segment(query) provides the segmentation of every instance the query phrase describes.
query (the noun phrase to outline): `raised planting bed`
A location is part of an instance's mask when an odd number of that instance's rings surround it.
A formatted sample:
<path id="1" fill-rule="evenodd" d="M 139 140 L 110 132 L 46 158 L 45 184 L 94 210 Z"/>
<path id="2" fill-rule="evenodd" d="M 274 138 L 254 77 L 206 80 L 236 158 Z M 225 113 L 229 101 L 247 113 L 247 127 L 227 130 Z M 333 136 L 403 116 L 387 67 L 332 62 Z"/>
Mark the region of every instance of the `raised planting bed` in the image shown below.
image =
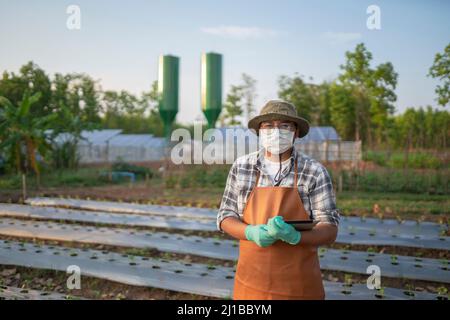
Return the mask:
<path id="1" fill-rule="evenodd" d="M 2 218 L 0 222 L 0 235 L 24 238 L 109 245 L 136 248 L 153 248 L 161 251 L 192 255 L 225 260 L 238 260 L 238 241 L 182 235 L 181 234 L 161 232 L 152 232 L 130 229 L 85 226 L 38 221 L 28 221 Z M 325 270 L 333 270 L 366 274 L 366 270 L 369 265 L 377 265 L 381 268 L 383 277 L 393 277 L 450 283 L 450 268 L 446 259 L 431 259 L 356 251 L 319 248 L 319 253 L 321 268 Z"/>
<path id="2" fill-rule="evenodd" d="M 0 264 L 65 271 L 69 265 L 76 265 L 80 267 L 82 275 L 100 278 L 137 286 L 148 286 L 177 291 L 197 294 L 222 298 L 228 298 L 232 296 L 234 272 L 233 268 L 220 266 L 195 263 L 184 263 L 179 261 L 159 259 L 137 256 L 122 255 L 114 252 L 85 249 L 66 248 L 61 246 L 33 245 L 35 244 L 0 240 Z M 349 285 L 324 281 L 325 289 L 327 293 L 327 299 L 379 299 L 429 299 L 448 298 L 431 293 L 389 288 L 382 288 L 382 290 L 370 290 L 364 285 Z"/>
<path id="3" fill-rule="evenodd" d="M 215 220 L 174 217 L 166 217 L 160 216 L 99 212 L 47 207 L 37 207 L 24 205 L 10 204 L 0 204 L 0 216 L 7 217 L 32 218 L 54 220 L 61 220 L 83 222 L 108 224 L 132 226 L 140 226 L 184 230 L 209 231 L 216 231 L 216 227 Z M 385 232 L 377 232 L 376 229 L 349 229 L 341 226 L 339 232 L 336 242 L 341 243 L 373 245 L 379 245 L 400 246 L 446 250 L 450 250 L 450 237 L 434 235 L 416 235 L 408 233 L 400 234 L 389 234 Z"/>
<path id="4" fill-rule="evenodd" d="M 15 287 L 5 286 L 0 286 L 0 300 L 82 300 L 82 298 L 70 295 L 67 295 L 56 292 L 52 292 L 37 290 L 19 288 Z"/>

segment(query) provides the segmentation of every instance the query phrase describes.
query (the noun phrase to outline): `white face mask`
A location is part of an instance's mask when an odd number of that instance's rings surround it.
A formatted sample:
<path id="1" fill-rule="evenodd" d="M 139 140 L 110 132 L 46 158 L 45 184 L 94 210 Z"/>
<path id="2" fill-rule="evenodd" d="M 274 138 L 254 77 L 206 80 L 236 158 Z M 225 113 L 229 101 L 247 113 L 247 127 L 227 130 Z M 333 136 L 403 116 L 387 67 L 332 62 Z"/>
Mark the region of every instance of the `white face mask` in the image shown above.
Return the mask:
<path id="1" fill-rule="evenodd" d="M 293 146 L 295 132 L 284 129 L 275 128 L 271 129 L 260 129 L 259 134 L 260 142 L 264 148 L 268 151 L 273 154 L 280 154 L 286 151 Z"/>

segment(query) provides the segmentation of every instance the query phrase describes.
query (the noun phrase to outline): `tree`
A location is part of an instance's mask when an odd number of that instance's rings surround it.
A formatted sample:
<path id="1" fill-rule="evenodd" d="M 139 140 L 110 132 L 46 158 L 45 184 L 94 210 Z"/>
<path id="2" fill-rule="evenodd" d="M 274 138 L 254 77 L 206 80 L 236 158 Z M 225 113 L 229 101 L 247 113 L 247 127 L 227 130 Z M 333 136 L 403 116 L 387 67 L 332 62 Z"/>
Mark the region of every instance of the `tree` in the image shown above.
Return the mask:
<path id="1" fill-rule="evenodd" d="M 441 149 L 445 150 L 447 147 L 447 142 L 450 137 L 450 114 L 448 111 L 434 110 L 429 105 L 425 109 L 421 107 L 416 109 L 412 108 L 407 108 L 405 112 L 392 118 L 395 123 L 395 127 L 392 131 L 390 137 L 392 145 L 398 148 L 405 148 L 405 151 L 416 149 Z"/>
<path id="2" fill-rule="evenodd" d="M 52 90 L 51 103 L 54 110 L 58 110 L 60 105 L 63 105 L 69 109 L 71 113 L 79 116 L 82 121 L 92 123 L 100 123 L 100 114 L 102 110 L 100 103 L 100 89 L 97 85 L 97 82 L 87 75 L 82 73 L 75 73 L 63 75 L 56 73 L 52 85 Z"/>
<path id="3" fill-rule="evenodd" d="M 347 140 L 360 140 L 360 134 L 361 130 L 360 125 L 360 116 L 356 113 L 357 101 L 351 86 L 345 86 L 340 84 L 335 81 L 330 85 L 330 101 L 331 105 L 330 109 L 331 117 L 331 122 L 339 133 L 342 139 Z"/>
<path id="4" fill-rule="evenodd" d="M 435 91 L 437 95 L 438 104 L 445 107 L 448 103 L 450 99 L 450 43 L 445 47 L 444 53 L 437 53 L 435 56 L 433 65 L 430 67 L 428 76 L 430 76 L 433 78 L 437 78 L 443 83 L 436 87 Z"/>
<path id="5" fill-rule="evenodd" d="M 157 83 L 155 80 L 150 91 L 141 93 L 140 97 L 123 90 L 119 92 L 113 91 L 105 91 L 102 98 L 102 103 L 104 114 L 102 121 L 103 128 L 122 129 L 124 133 L 150 133 L 156 136 L 163 136 L 164 132 L 164 128 L 157 108 L 158 98 Z"/>
<path id="6" fill-rule="evenodd" d="M 221 117 L 221 123 L 232 126 L 241 124 L 241 121 L 237 120 L 236 117 L 241 116 L 243 112 L 243 103 L 242 101 L 244 98 L 242 86 L 231 85 L 230 90 L 227 96 L 226 101 L 224 105 L 224 111 Z"/>
<path id="7" fill-rule="evenodd" d="M 257 95 L 256 94 L 256 80 L 247 74 L 243 73 L 242 75 L 243 83 L 242 87 L 244 103 L 244 107 L 246 116 L 246 120 L 247 122 L 253 117 L 255 109 L 254 103 Z"/>
<path id="8" fill-rule="evenodd" d="M 330 126 L 332 122 L 331 118 L 332 116 L 331 111 L 331 83 L 324 81 L 320 85 L 316 86 L 314 92 L 318 105 L 318 110 L 316 118 L 316 125 L 323 126 Z"/>
<path id="9" fill-rule="evenodd" d="M 364 44 L 360 43 L 356 47 L 354 52 L 346 52 L 346 61 L 344 65 L 340 65 L 343 72 L 339 77 L 340 83 L 350 89 L 353 93 L 355 100 L 354 108 L 356 127 L 356 135 L 368 142 L 369 147 L 373 146 L 375 142 L 379 143 L 387 139 L 386 134 L 388 127 L 388 117 L 394 114 L 394 107 L 392 104 L 396 99 L 395 90 L 398 76 L 390 62 L 378 65 L 375 69 L 369 67 L 373 56 L 366 48 Z M 363 137 L 361 133 L 364 126 L 366 127 L 366 132 Z"/>
<path id="10" fill-rule="evenodd" d="M 30 96 L 40 92 L 40 100 L 34 103 L 32 110 L 29 112 L 36 117 L 48 115 L 49 113 L 53 112 L 53 107 L 50 103 L 51 95 L 51 82 L 47 74 L 37 65 L 31 61 L 21 67 L 18 74 L 13 72 L 9 73 L 5 71 L 2 78 L 0 81 L 0 95 L 6 98 L 14 105 L 19 105 L 23 98 L 26 90 Z"/>
<path id="11" fill-rule="evenodd" d="M 36 93 L 31 95 L 26 91 L 20 103 L 17 107 L 8 99 L 4 97 L 0 97 L 0 104 L 3 108 L 0 114 L 0 150 L 8 150 L 10 154 L 9 158 L 15 165 L 17 172 L 27 172 L 28 168 L 32 169 L 36 175 L 38 188 L 40 185 L 40 170 L 38 162 L 36 159 L 37 150 L 41 156 L 45 157 L 50 146 L 46 138 L 45 130 L 49 128 L 55 121 L 58 116 L 54 113 L 40 117 L 35 117 L 31 111 L 33 105 L 36 105 L 41 97 L 41 93 Z"/>
<path id="12" fill-rule="evenodd" d="M 319 103 L 317 100 L 317 96 L 315 93 L 315 85 L 308 84 L 303 80 L 303 76 L 301 76 L 296 73 L 293 77 L 284 76 L 284 75 L 279 78 L 279 87 L 278 96 L 282 99 L 290 102 L 296 106 L 298 114 L 308 120 L 313 124 L 317 124 L 318 107 Z"/>

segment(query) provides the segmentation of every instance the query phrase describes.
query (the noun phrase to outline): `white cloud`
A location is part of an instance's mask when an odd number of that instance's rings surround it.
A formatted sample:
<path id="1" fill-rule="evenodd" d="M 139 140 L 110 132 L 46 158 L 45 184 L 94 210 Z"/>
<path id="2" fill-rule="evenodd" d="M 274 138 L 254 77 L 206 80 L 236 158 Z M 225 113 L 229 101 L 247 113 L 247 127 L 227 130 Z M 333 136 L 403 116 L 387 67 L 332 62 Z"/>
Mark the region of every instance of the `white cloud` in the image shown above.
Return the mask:
<path id="1" fill-rule="evenodd" d="M 229 26 L 219 26 L 217 27 L 209 27 L 201 28 L 202 32 L 207 34 L 229 38 L 238 39 L 261 38 L 274 36 L 278 35 L 276 31 L 271 29 L 267 29 L 256 27 Z"/>
<path id="2" fill-rule="evenodd" d="M 360 33 L 355 33 L 335 32 L 326 32 L 321 35 L 325 38 L 332 44 L 345 44 L 350 43 L 359 39 L 362 37 Z"/>

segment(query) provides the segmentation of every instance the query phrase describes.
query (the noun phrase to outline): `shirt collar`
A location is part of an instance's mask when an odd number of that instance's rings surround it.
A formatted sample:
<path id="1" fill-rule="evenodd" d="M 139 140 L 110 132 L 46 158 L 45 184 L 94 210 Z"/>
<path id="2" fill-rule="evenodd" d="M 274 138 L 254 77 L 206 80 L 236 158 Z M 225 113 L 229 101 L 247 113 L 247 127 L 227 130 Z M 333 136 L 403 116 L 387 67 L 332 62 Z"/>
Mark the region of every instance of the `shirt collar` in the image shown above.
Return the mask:
<path id="1" fill-rule="evenodd" d="M 282 177 L 281 177 L 280 181 L 286 176 L 293 170 L 295 161 L 297 161 L 298 157 L 298 153 L 294 146 L 293 148 L 289 159 L 291 160 L 290 164 L 289 169 L 285 169 L 282 173 Z M 258 151 L 257 159 L 256 164 L 256 168 L 261 172 L 266 172 L 263 168 L 264 158 L 265 149 L 261 147 Z"/>

